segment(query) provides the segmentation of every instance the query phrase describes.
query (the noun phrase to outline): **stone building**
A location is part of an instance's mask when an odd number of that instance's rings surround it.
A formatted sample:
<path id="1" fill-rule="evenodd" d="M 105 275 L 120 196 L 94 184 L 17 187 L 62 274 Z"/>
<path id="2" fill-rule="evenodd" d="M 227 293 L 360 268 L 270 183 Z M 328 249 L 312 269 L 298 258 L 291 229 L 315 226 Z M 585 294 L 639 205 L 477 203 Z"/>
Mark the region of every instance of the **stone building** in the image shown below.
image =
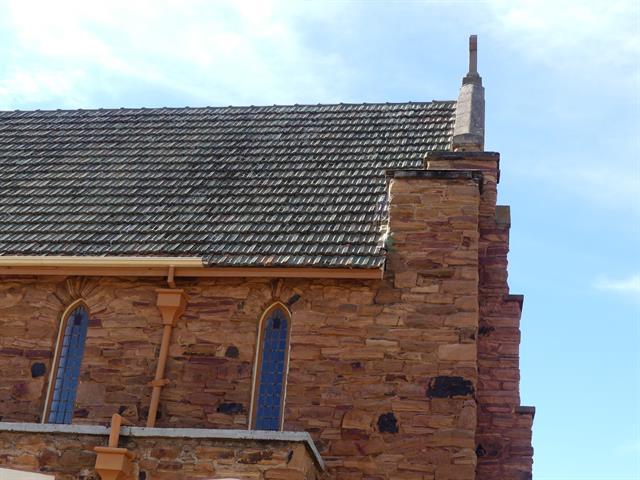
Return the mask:
<path id="1" fill-rule="evenodd" d="M 509 207 L 496 205 L 500 155 L 484 151 L 484 91 L 476 67 L 475 40 L 472 36 L 469 70 L 457 100 L 420 103 L 0 112 L 0 467 L 60 479 L 206 479 L 477 480 L 531 478 L 533 408 L 519 405 L 519 321 L 523 298 L 510 293 L 507 282 Z"/>

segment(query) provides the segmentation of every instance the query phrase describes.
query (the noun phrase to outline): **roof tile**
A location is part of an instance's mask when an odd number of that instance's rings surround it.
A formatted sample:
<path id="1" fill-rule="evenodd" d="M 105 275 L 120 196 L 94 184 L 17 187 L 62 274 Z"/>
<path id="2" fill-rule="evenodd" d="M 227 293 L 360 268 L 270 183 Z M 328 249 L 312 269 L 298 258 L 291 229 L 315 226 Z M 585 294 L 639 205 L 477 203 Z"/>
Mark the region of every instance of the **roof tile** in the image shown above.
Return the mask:
<path id="1" fill-rule="evenodd" d="M 313 105 L 254 107 L 0 112 L 0 255 L 202 256 L 210 266 L 297 266 L 375 268 L 384 264 L 382 236 L 387 219 L 385 168 L 419 168 L 426 151 L 450 149 L 456 102 Z"/>

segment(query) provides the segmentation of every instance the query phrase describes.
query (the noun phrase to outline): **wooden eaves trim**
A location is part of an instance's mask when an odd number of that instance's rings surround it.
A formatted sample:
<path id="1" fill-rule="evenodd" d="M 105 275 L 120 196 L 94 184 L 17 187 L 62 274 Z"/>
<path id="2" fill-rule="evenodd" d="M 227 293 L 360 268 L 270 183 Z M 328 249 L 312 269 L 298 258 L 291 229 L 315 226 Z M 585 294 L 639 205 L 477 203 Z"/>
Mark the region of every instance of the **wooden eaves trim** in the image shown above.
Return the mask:
<path id="1" fill-rule="evenodd" d="M 171 268 L 175 277 L 227 277 L 308 278 L 376 279 L 381 279 L 383 275 L 383 268 L 370 269 L 294 267 L 206 267 L 201 257 L 84 257 L 62 256 L 0 256 L 0 275 L 8 275 L 109 276 L 167 277 Z"/>

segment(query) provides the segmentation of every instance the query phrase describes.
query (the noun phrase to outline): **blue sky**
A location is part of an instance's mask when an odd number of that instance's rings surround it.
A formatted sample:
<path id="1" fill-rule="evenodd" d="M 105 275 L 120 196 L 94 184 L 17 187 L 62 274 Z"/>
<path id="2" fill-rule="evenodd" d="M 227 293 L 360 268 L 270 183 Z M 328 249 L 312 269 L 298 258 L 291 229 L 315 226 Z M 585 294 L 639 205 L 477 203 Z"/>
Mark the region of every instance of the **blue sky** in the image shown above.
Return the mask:
<path id="1" fill-rule="evenodd" d="M 502 152 L 502 173 L 499 202 L 513 207 L 509 281 L 513 293 L 525 293 L 521 355 L 523 404 L 538 407 L 534 427 L 535 479 L 640 479 L 640 115 L 640 4 L 636 1 L 405 1 L 354 1 L 290 2 L 193 1 L 21 2 L 0 1 L 0 109 L 190 106 L 244 104 L 412 101 L 455 99 L 467 64 L 467 37 L 472 33 L 479 34 L 479 69 L 484 80 L 487 102 L 487 149 Z"/>

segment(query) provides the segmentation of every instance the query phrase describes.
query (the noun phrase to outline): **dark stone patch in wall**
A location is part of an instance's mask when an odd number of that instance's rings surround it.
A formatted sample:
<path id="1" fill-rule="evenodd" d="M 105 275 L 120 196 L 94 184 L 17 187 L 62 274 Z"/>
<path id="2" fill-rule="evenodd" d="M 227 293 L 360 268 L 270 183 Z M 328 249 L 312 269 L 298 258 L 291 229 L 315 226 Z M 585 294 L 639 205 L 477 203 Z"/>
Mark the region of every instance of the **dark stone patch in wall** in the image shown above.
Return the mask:
<path id="1" fill-rule="evenodd" d="M 22 349 L 10 348 L 4 348 L 0 349 L 0 355 L 13 357 L 14 356 L 21 356 L 23 355 L 23 351 Z"/>
<path id="2" fill-rule="evenodd" d="M 52 465 L 58 457 L 58 453 L 56 451 L 46 448 L 39 452 L 37 459 L 39 467 L 45 472 L 48 471 L 45 467 Z"/>
<path id="3" fill-rule="evenodd" d="M 480 328 L 479 326 L 478 332 L 480 336 L 488 335 L 495 330 L 495 327 L 489 326 L 481 326 Z"/>
<path id="4" fill-rule="evenodd" d="M 139 418 L 139 411 L 137 406 L 135 405 L 122 405 L 120 406 L 119 407 L 118 412 L 121 416 L 129 418 Z"/>
<path id="5" fill-rule="evenodd" d="M 218 358 L 212 355 L 205 355 L 195 354 L 189 353 L 189 357 L 187 358 L 187 362 L 192 364 L 213 365 L 223 365 L 228 361 L 222 358 Z"/>
<path id="6" fill-rule="evenodd" d="M 28 358 L 49 358 L 52 356 L 52 352 L 49 350 L 41 350 L 35 349 L 37 350 L 24 350 L 23 355 Z"/>
<path id="7" fill-rule="evenodd" d="M 397 433 L 398 429 L 397 420 L 395 416 L 391 411 L 387 413 L 383 414 L 378 418 L 378 430 L 382 433 Z"/>
<path id="8" fill-rule="evenodd" d="M 88 325 L 90 327 L 102 327 L 102 323 L 101 322 L 97 317 L 93 316 L 89 318 Z"/>
<path id="9" fill-rule="evenodd" d="M 217 412 L 221 413 L 230 414 L 239 414 L 245 412 L 245 407 L 240 403 L 230 402 L 226 402 L 218 405 Z"/>
<path id="10" fill-rule="evenodd" d="M 143 407 L 139 407 L 139 418 L 143 419 L 147 419 L 149 415 L 149 406 L 141 406 Z M 162 418 L 162 414 L 161 410 L 161 406 L 157 411 L 156 416 L 156 420 L 158 420 Z"/>
<path id="11" fill-rule="evenodd" d="M 89 414 L 89 410 L 85 408 L 81 408 L 79 409 L 75 409 L 74 412 L 73 416 L 77 418 L 88 418 Z"/>
<path id="12" fill-rule="evenodd" d="M 485 444 L 478 444 L 476 451 L 478 458 L 492 458 L 494 459 L 499 457 L 503 447 L 499 441 L 495 442 L 490 440 L 483 443 Z"/>
<path id="13" fill-rule="evenodd" d="M 358 362 L 352 362 L 351 365 L 352 369 L 356 370 L 361 369 L 362 369 L 362 365 L 361 362 L 357 361 Z"/>
<path id="14" fill-rule="evenodd" d="M 244 454 L 238 459 L 238 463 L 249 464 L 255 464 L 263 460 L 270 460 L 273 456 L 273 452 L 270 450 L 261 450 L 263 451 L 258 451 Z"/>
<path id="15" fill-rule="evenodd" d="M 295 294 L 291 297 L 290 297 L 286 304 L 289 308 L 301 298 L 299 294 Z"/>
<path id="16" fill-rule="evenodd" d="M 239 356 L 239 350 L 236 346 L 232 345 L 228 346 L 225 352 L 225 357 L 230 358 L 238 358 Z"/>
<path id="17" fill-rule="evenodd" d="M 385 382 L 403 381 L 407 382 L 407 378 L 406 375 L 402 374 L 397 374 L 391 373 L 385 375 Z"/>
<path id="18" fill-rule="evenodd" d="M 474 394 L 474 388 L 472 382 L 459 376 L 439 376 L 431 379 L 426 392 L 426 396 L 432 398 L 450 398 L 456 396 L 465 396 Z"/>
<path id="19" fill-rule="evenodd" d="M 138 475 L 138 480 L 146 480 L 147 478 L 147 473 L 144 471 L 140 471 Z"/>
<path id="20" fill-rule="evenodd" d="M 476 329 L 474 328 L 462 328 L 464 329 L 460 329 L 460 338 L 462 344 L 466 339 L 475 340 L 476 338 Z"/>
<path id="21" fill-rule="evenodd" d="M 36 378 L 42 376 L 46 373 L 46 366 L 41 362 L 37 362 L 31 365 L 31 374 L 32 378 Z"/>

